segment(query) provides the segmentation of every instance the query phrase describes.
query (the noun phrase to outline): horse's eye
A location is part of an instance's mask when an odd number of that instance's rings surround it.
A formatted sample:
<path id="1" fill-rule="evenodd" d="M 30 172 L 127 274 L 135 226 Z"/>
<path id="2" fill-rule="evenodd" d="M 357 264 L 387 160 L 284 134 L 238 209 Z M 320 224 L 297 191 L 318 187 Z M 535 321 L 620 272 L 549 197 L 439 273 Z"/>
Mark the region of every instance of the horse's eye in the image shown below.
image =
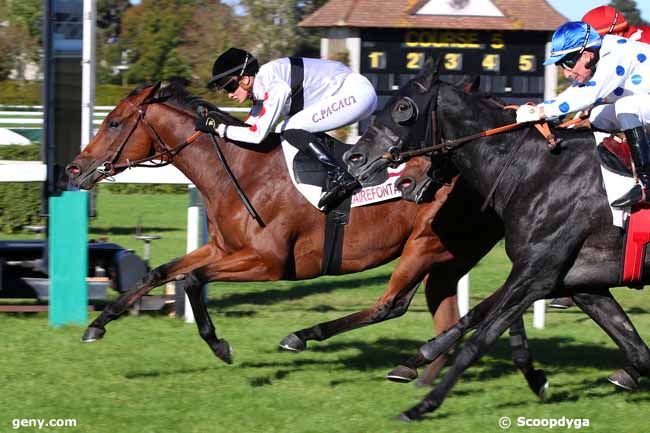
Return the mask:
<path id="1" fill-rule="evenodd" d="M 111 128 L 115 128 L 119 127 L 120 123 L 118 121 L 112 120 L 110 121 L 109 122 L 109 127 Z"/>
<path id="2" fill-rule="evenodd" d="M 409 109 L 410 108 L 408 104 L 404 103 L 401 103 L 397 106 L 397 110 L 400 111 L 405 111 Z"/>

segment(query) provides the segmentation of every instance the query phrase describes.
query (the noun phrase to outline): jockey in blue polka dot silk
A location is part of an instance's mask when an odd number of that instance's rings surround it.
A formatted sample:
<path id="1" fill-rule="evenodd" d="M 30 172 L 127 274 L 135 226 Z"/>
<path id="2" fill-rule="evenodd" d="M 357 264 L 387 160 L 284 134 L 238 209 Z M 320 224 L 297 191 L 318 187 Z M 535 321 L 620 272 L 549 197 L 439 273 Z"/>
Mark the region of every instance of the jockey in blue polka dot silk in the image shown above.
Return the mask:
<path id="1" fill-rule="evenodd" d="M 613 35 L 606 35 L 601 39 L 597 32 L 584 22 L 568 22 L 557 29 L 553 35 L 551 53 L 543 64 L 548 65 L 554 64 L 563 68 L 564 76 L 574 83 L 553 100 L 546 101 L 536 106 L 524 105 L 517 110 L 517 123 L 537 121 L 543 118 L 554 120 L 574 112 L 591 109 L 590 119 L 594 127 L 611 132 L 623 131 L 630 147 L 637 177 L 641 183 L 611 204 L 616 207 L 627 207 L 639 203 L 648 202 L 646 190 L 650 182 L 650 146 L 647 129 L 650 124 L 650 45 Z"/>

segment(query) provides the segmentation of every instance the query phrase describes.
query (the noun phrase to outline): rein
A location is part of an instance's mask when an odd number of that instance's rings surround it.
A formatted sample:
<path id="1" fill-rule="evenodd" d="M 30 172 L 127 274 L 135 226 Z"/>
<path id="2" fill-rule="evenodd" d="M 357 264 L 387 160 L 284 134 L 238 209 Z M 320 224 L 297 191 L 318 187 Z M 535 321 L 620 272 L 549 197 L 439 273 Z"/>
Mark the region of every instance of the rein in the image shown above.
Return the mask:
<path id="1" fill-rule="evenodd" d="M 127 101 L 133 108 L 137 109 L 138 115 L 137 121 L 133 125 L 125 138 L 112 154 L 109 161 L 102 163 L 97 169 L 95 170 L 104 175 L 110 180 L 117 170 L 127 168 L 139 167 L 154 168 L 162 167 L 172 163 L 174 157 L 203 134 L 201 131 L 196 131 L 181 143 L 173 147 L 168 146 L 164 140 L 150 123 L 145 120 L 146 112 L 150 104 L 145 104 L 144 108 L 135 106 Z M 141 122 L 146 126 L 151 136 L 153 136 L 162 150 L 150 156 L 133 161 L 127 159 L 126 163 L 115 164 L 114 162 L 119 156 L 139 124 Z M 226 160 L 214 136 L 209 134 L 211 141 L 219 159 L 224 167 L 229 179 L 245 207 L 251 216 L 261 227 L 265 227 L 265 224 L 239 185 Z M 153 164 L 144 164 L 148 162 L 153 162 Z"/>
<path id="2" fill-rule="evenodd" d="M 441 143 L 409 151 L 400 151 L 397 147 L 393 147 L 381 157 L 395 164 L 401 164 L 414 157 L 429 154 L 445 154 L 471 141 L 520 129 L 524 127 L 534 126 L 547 141 L 549 149 L 554 150 L 559 143 L 545 119 L 533 122 L 508 124 L 467 136 L 451 140 L 444 140 L 441 136 L 437 123 L 437 104 L 439 85 L 435 90 L 430 106 L 429 113 L 430 121 L 427 125 L 424 143 L 430 140 L 436 143 L 441 140 Z M 524 140 L 520 140 L 516 146 L 510 151 L 505 163 L 494 182 L 481 207 L 481 212 L 485 211 L 507 171 L 514 161 L 516 155 Z M 573 119 L 560 125 L 562 129 L 578 123 L 587 118 L 589 114 L 582 114 Z M 505 109 L 517 109 L 519 106 L 507 106 L 491 101 L 499 107 Z M 506 195 L 504 202 L 508 202 L 515 189 L 511 188 Z"/>
<path id="3" fill-rule="evenodd" d="M 468 142 L 481 138 L 499 134 L 518 129 L 524 126 L 529 126 L 529 123 L 514 123 L 491 129 L 478 133 L 452 140 L 443 140 L 442 143 L 419 149 L 405 152 L 395 151 L 384 153 L 383 158 L 395 163 L 402 163 L 414 157 L 425 155 L 431 153 L 447 153 Z"/>

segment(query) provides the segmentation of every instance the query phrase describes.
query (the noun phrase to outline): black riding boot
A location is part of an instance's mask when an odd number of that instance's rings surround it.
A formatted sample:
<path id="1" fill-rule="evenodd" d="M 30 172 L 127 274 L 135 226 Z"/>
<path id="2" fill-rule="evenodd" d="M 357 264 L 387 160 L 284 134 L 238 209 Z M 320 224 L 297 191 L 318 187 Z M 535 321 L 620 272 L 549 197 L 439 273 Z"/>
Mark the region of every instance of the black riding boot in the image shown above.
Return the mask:
<path id="1" fill-rule="evenodd" d="M 299 149 L 304 151 L 327 167 L 328 171 L 330 189 L 321 198 L 318 204 L 318 208 L 332 208 L 352 193 L 353 191 L 361 186 L 359 182 L 342 167 L 330 153 L 323 146 L 318 138 L 307 131 L 294 129 L 296 130 L 287 130 L 282 133 L 283 137 L 293 145 Z"/>
<path id="2" fill-rule="evenodd" d="M 643 126 L 632 128 L 624 131 L 634 164 L 636 174 L 641 183 L 636 184 L 628 193 L 611 203 L 612 207 L 622 208 L 641 203 L 648 203 L 647 188 L 650 183 L 650 145 Z"/>

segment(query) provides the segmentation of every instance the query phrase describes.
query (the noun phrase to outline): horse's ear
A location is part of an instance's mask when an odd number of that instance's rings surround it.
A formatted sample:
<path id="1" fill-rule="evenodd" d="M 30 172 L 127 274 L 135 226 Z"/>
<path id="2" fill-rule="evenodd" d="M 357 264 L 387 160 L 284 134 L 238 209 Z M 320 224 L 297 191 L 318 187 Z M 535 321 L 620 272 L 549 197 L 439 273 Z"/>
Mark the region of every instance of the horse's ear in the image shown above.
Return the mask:
<path id="1" fill-rule="evenodd" d="M 159 92 L 162 83 L 160 81 L 149 87 L 145 87 L 141 92 L 137 94 L 137 98 L 134 102 L 138 105 L 141 105 L 149 103 L 156 99 L 157 95 Z"/>
<path id="2" fill-rule="evenodd" d="M 434 60 L 434 57 L 428 57 L 425 62 L 421 72 L 416 79 L 423 91 L 423 93 L 429 91 L 434 83 L 438 80 L 441 70 L 442 63 L 444 59 L 443 57 L 438 57 L 440 58 Z"/>
<path id="3" fill-rule="evenodd" d="M 462 83 L 461 86 L 464 92 L 469 94 L 474 93 L 478 91 L 480 87 L 480 76 L 476 76 L 474 77 L 469 79 Z"/>

